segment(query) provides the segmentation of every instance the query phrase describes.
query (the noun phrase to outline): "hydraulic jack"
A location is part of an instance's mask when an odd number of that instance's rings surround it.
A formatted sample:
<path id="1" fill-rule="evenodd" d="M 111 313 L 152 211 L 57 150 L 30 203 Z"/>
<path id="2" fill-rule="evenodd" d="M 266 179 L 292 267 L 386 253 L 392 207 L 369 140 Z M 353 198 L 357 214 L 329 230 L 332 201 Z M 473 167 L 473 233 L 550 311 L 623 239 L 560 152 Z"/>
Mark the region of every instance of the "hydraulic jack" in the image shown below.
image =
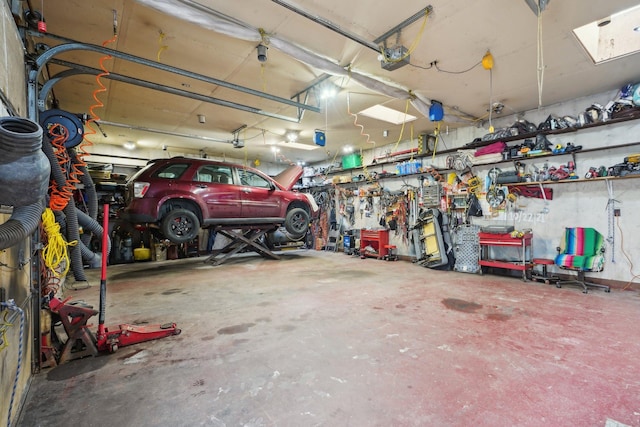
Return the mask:
<path id="1" fill-rule="evenodd" d="M 120 347 L 180 334 L 181 330 L 177 328 L 175 323 L 142 326 L 138 325 L 121 324 L 116 326 L 109 327 L 105 327 L 106 287 L 107 289 L 106 272 L 108 253 L 108 227 L 109 205 L 105 203 L 103 213 L 103 228 L 102 253 L 102 261 L 100 289 L 99 323 L 96 338 L 98 350 L 113 353 Z"/>
<path id="2" fill-rule="evenodd" d="M 177 328 L 175 323 L 171 323 L 148 325 L 139 325 L 121 324 L 113 326 L 105 326 L 106 288 L 106 270 L 108 254 L 108 223 L 109 207 L 105 203 L 103 225 L 104 229 L 102 243 L 102 263 L 100 287 L 100 306 L 98 312 L 86 304 L 68 303 L 69 299 L 62 301 L 57 298 L 52 298 L 49 303 L 49 309 L 60 317 L 68 338 L 57 363 L 63 363 L 69 360 L 89 356 L 97 356 L 98 352 L 107 352 L 112 353 L 121 347 L 180 334 L 181 330 Z M 99 314 L 99 321 L 98 330 L 95 336 L 89 332 L 87 322 L 95 314 Z"/>

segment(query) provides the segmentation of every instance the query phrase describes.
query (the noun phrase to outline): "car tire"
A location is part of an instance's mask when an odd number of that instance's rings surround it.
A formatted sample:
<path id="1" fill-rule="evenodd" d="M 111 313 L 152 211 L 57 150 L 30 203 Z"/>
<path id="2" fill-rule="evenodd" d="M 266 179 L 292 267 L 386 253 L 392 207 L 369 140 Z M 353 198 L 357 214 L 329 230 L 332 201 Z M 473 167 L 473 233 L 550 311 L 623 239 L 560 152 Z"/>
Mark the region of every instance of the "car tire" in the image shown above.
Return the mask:
<path id="1" fill-rule="evenodd" d="M 169 211 L 163 218 L 161 222 L 161 230 L 165 237 L 174 243 L 179 244 L 188 242 L 192 240 L 198 235 L 200 228 L 200 221 L 195 213 L 187 209 L 180 208 Z"/>
<path id="2" fill-rule="evenodd" d="M 295 239 L 303 237 L 306 234 L 309 227 L 309 221 L 310 217 L 307 211 L 301 208 L 293 208 L 287 212 L 285 219 L 284 225 L 287 232 Z"/>

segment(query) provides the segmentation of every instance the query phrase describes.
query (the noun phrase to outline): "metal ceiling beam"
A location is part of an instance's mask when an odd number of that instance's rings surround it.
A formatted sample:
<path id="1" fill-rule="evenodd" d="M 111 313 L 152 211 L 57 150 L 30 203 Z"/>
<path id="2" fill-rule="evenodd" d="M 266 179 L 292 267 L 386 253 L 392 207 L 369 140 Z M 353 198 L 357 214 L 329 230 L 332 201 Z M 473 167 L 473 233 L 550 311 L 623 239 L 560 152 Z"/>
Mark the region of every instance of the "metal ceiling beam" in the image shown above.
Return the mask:
<path id="1" fill-rule="evenodd" d="M 192 99 L 208 103 L 219 105 L 290 122 L 299 123 L 299 119 L 295 117 L 286 116 L 261 110 L 257 108 L 196 93 L 163 85 L 148 81 L 114 73 L 110 73 L 101 77 L 108 79 L 122 82 Z M 64 78 L 81 74 L 86 74 L 97 75 L 104 72 L 101 70 L 62 60 L 52 59 L 48 62 L 71 68 L 53 76 L 44 84 L 39 92 L 37 104 L 39 109 L 44 109 L 47 97 L 50 91 L 54 85 Z"/>
<path id="2" fill-rule="evenodd" d="M 358 36 L 340 28 L 340 27 L 328 20 L 311 14 L 292 5 L 282 0 L 271 0 L 275 3 L 288 9 L 329 29 L 359 44 L 380 53 L 380 50 L 377 44 L 364 40 Z"/>
<path id="3" fill-rule="evenodd" d="M 217 79 L 132 55 L 96 45 L 76 42 L 71 41 L 51 48 L 38 57 L 35 62 L 35 68 L 29 71 L 28 87 L 29 85 L 28 102 L 29 113 L 32 119 L 37 118 L 37 108 L 36 101 L 38 89 L 38 80 L 43 67 L 57 54 L 74 50 L 84 50 L 96 52 L 111 56 L 164 71 L 238 91 L 298 108 L 303 110 L 307 109 L 316 112 L 320 112 L 319 108 L 299 103 L 289 99 L 279 97 L 263 92 L 230 83 Z M 40 33 L 28 32 L 35 36 L 42 36 Z M 68 39 L 58 37 L 57 38 L 68 42 Z M 49 34 L 46 35 L 49 37 L 56 37 Z"/>
<path id="4" fill-rule="evenodd" d="M 383 42 L 387 40 L 390 36 L 395 34 L 399 32 L 406 27 L 419 19 L 424 16 L 432 13 L 433 8 L 430 4 L 424 8 L 410 17 L 406 19 L 389 30 L 385 33 L 374 40 L 374 43 L 378 44 Z"/>

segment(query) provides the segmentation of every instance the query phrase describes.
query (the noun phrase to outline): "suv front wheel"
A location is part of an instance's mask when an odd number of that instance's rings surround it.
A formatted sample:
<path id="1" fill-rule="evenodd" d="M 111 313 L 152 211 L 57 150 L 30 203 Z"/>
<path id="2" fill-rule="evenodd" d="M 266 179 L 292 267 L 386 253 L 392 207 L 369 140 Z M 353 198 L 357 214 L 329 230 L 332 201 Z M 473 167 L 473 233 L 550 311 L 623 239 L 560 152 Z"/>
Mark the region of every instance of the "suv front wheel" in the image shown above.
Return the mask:
<path id="1" fill-rule="evenodd" d="M 310 218 L 308 212 L 301 208 L 293 208 L 287 212 L 284 224 L 286 231 L 295 239 L 299 239 L 305 235 L 309 227 L 309 222 Z"/>
<path id="2" fill-rule="evenodd" d="M 200 228 L 200 222 L 196 214 L 188 209 L 178 208 L 170 211 L 161 219 L 161 229 L 164 236 L 174 243 L 178 244 L 188 242 L 192 240 L 198 235 Z"/>

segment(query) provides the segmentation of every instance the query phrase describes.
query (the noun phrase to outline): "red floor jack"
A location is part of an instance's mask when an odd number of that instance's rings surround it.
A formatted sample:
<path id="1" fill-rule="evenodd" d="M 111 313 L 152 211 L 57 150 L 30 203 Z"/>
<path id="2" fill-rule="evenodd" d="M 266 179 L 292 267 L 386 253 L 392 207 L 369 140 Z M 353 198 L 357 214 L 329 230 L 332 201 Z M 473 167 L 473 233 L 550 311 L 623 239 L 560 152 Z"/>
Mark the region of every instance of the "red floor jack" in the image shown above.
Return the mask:
<path id="1" fill-rule="evenodd" d="M 106 271 L 108 255 L 108 227 L 109 205 L 105 203 L 104 210 L 102 252 L 99 311 L 95 311 L 92 307 L 80 304 L 68 303 L 68 299 L 62 301 L 53 297 L 49 303 L 50 310 L 60 316 L 68 338 L 61 355 L 59 363 L 63 363 L 69 360 L 90 355 L 96 356 L 98 352 L 114 352 L 121 347 L 180 334 L 181 330 L 176 328 L 176 323 L 171 323 L 143 326 L 124 324 L 109 327 L 105 327 L 106 287 Z M 95 313 L 99 315 L 98 331 L 95 337 L 89 333 L 87 322 Z"/>

